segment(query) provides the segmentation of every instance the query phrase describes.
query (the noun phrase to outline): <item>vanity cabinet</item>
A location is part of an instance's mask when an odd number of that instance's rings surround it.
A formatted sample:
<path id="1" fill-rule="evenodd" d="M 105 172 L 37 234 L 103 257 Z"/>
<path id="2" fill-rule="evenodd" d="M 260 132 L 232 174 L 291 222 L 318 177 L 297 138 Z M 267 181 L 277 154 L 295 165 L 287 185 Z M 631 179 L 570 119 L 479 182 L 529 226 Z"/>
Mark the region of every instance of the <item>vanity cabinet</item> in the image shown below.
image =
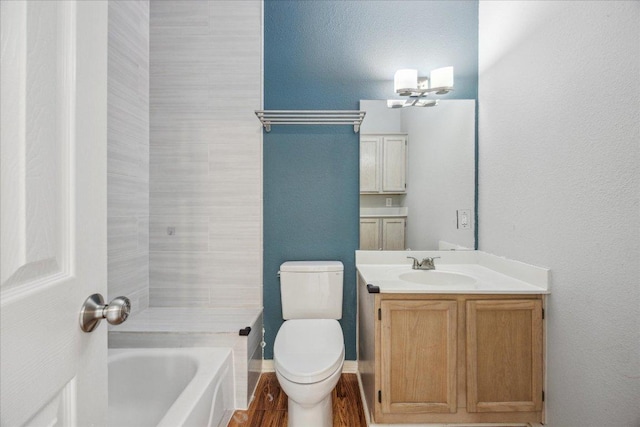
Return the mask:
<path id="1" fill-rule="evenodd" d="M 380 342 L 381 356 L 379 360 L 380 382 L 380 413 L 387 414 L 446 413 L 455 413 L 457 405 L 456 398 L 456 377 L 457 305 L 455 300 L 389 300 L 383 299 L 380 303 Z"/>
<path id="2" fill-rule="evenodd" d="M 363 134 L 360 138 L 360 194 L 397 194 L 406 192 L 406 166 L 407 134 L 389 135 L 381 135 Z"/>
<path id="3" fill-rule="evenodd" d="M 405 250 L 405 241 L 406 217 L 360 217 L 360 250 Z"/>
<path id="4" fill-rule="evenodd" d="M 475 413 L 490 412 L 537 412 L 542 410 L 542 359 L 542 300 L 502 299 L 498 300 L 466 300 L 466 365 L 467 411 Z"/>
<path id="5" fill-rule="evenodd" d="M 369 293 L 365 284 L 359 276 L 358 313 L 359 345 L 359 368 L 368 409 L 376 423 L 540 423 L 543 419 L 543 348 L 542 295 L 430 294 Z"/>

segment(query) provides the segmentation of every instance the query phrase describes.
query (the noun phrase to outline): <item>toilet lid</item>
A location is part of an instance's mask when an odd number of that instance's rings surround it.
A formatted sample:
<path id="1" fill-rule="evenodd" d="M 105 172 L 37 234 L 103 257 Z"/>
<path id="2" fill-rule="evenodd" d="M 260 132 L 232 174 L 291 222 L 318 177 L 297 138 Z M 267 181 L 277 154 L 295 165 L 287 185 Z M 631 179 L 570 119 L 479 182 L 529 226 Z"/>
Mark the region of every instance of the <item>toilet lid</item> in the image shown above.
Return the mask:
<path id="1" fill-rule="evenodd" d="M 274 359 L 275 369 L 291 382 L 307 384 L 324 380 L 341 367 L 344 359 L 344 344 L 342 330 L 337 320 L 331 319 L 292 319 L 284 322 L 277 334 L 274 345 Z"/>

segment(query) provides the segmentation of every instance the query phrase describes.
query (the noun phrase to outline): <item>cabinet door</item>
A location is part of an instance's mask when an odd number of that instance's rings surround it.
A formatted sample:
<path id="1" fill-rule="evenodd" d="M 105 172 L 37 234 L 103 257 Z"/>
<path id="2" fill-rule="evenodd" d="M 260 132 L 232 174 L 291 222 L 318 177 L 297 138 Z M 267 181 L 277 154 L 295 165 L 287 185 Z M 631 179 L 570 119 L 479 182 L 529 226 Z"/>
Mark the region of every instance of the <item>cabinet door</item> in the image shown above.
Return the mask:
<path id="1" fill-rule="evenodd" d="M 383 241 L 382 248 L 385 250 L 405 250 L 405 230 L 406 218 L 382 218 L 382 237 Z"/>
<path id="2" fill-rule="evenodd" d="M 380 218 L 360 218 L 360 250 L 378 250 L 382 248 L 380 238 Z"/>
<path id="3" fill-rule="evenodd" d="M 380 165 L 379 156 L 380 156 L 379 143 L 380 137 L 361 136 L 360 141 L 360 193 L 375 193 L 379 192 L 379 176 Z"/>
<path id="4" fill-rule="evenodd" d="M 392 300 L 382 300 L 381 305 L 381 389 L 379 393 L 382 412 L 387 414 L 416 413 L 456 413 L 456 322 L 457 302 L 452 300 L 424 301 Z"/>
<path id="5" fill-rule="evenodd" d="M 387 192 L 404 193 L 406 190 L 406 136 L 390 136 L 383 138 L 383 152 L 382 156 L 383 160 L 382 175 L 382 192 Z"/>
<path id="6" fill-rule="evenodd" d="M 542 308 L 541 300 L 494 300 L 492 301 L 467 301 L 466 339 L 467 359 L 467 412 L 499 412 L 540 411 L 542 407 Z"/>

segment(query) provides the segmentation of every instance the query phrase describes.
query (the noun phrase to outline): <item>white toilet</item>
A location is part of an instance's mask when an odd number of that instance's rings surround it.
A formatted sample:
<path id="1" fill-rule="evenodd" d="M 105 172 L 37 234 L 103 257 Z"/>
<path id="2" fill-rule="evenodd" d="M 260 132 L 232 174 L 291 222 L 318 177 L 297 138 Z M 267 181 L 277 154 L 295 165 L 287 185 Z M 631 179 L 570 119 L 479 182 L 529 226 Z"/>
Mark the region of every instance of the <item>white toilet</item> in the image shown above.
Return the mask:
<path id="1" fill-rule="evenodd" d="M 281 297 L 284 322 L 277 333 L 274 345 L 274 362 L 277 379 L 288 398 L 288 427 L 332 427 L 333 421 L 331 393 L 340 377 L 344 360 L 344 342 L 342 330 L 338 321 L 342 315 L 343 265 L 340 261 L 287 261 L 280 266 Z"/>

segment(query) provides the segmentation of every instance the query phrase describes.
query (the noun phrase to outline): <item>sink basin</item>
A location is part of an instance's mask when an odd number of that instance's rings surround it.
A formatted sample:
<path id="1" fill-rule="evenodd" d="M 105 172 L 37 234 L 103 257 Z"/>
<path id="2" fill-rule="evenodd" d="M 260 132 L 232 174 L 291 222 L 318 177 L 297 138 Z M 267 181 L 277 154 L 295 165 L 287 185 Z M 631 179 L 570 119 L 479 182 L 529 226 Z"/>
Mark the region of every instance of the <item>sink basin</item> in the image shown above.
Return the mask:
<path id="1" fill-rule="evenodd" d="M 463 274 L 433 270 L 417 270 L 399 275 L 399 279 L 410 282 L 427 285 L 466 285 L 475 283 L 477 279 Z"/>

